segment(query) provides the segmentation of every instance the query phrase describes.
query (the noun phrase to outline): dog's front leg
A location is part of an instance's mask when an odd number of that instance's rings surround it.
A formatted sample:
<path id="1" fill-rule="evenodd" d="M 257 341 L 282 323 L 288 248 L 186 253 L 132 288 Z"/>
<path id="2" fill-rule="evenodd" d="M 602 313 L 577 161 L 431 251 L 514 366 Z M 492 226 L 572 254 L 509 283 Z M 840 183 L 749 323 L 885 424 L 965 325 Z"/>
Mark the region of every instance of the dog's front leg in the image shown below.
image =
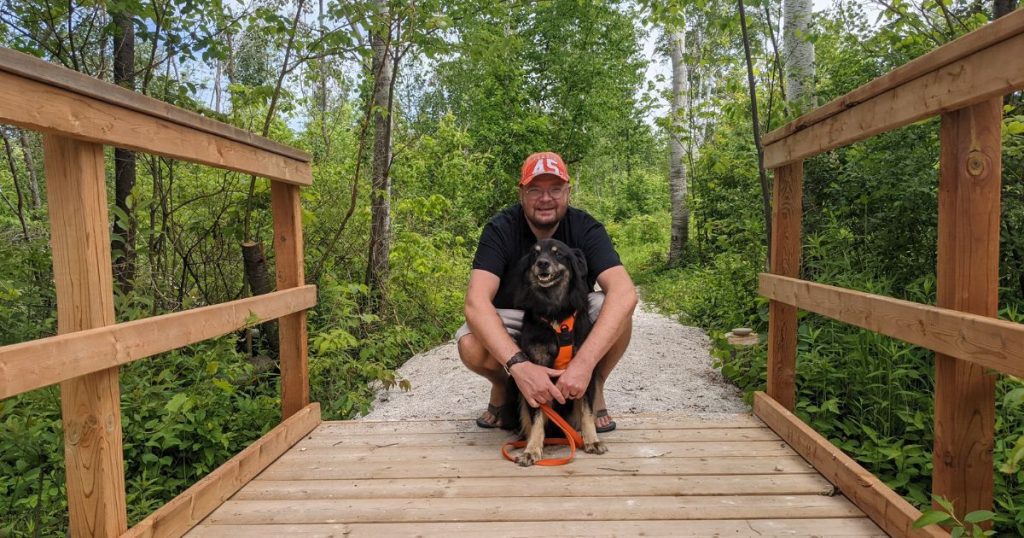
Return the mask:
<path id="1" fill-rule="evenodd" d="M 522 454 L 516 458 L 516 463 L 521 466 L 530 466 L 541 459 L 545 434 L 546 416 L 538 409 L 531 408 L 523 399 L 520 403 L 520 417 L 523 435 L 527 437 L 527 444 Z"/>
<path id="2" fill-rule="evenodd" d="M 595 454 L 604 454 L 607 450 L 607 446 L 598 439 L 594 414 L 588 397 L 584 397 L 576 400 L 573 406 L 574 423 L 580 425 L 582 432 L 582 436 L 584 443 L 583 450 L 588 453 Z"/>

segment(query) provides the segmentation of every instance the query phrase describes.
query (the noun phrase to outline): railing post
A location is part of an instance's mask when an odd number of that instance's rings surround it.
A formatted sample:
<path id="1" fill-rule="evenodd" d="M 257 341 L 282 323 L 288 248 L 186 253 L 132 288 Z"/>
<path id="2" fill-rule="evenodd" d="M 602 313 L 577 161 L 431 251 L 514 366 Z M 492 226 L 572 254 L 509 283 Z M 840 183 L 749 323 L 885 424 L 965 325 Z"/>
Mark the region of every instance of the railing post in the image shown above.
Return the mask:
<path id="1" fill-rule="evenodd" d="M 1000 224 L 1002 98 L 991 98 L 980 103 L 942 115 L 940 138 L 941 144 L 938 207 L 937 306 L 993 317 L 997 316 Z M 991 510 L 993 499 L 993 455 L 995 378 L 982 367 L 936 353 L 935 392 L 935 421 L 933 493 L 952 501 L 960 517 L 974 510 Z"/>
<path id="2" fill-rule="evenodd" d="M 109 325 L 115 323 L 103 145 L 48 134 L 43 139 L 59 334 Z M 118 536 L 127 530 L 124 472 L 118 372 L 117 367 L 61 382 L 61 404 L 63 423 L 67 490 L 71 536 Z"/>
<path id="3" fill-rule="evenodd" d="M 770 249 L 770 273 L 795 278 L 799 277 L 801 245 L 803 160 L 774 169 L 772 225 L 772 237 Z M 797 307 L 772 300 L 769 304 L 769 322 L 767 380 L 767 393 L 789 411 L 794 411 L 796 398 L 795 379 L 797 340 Z"/>
<path id="4" fill-rule="evenodd" d="M 281 290 L 304 285 L 304 265 L 300 187 L 276 181 L 271 181 L 271 197 L 274 233 L 274 248 L 276 255 L 276 275 L 277 289 Z M 279 339 L 282 404 L 282 419 L 286 419 L 309 404 L 308 353 L 307 343 L 306 312 L 302 311 L 279 318 Z"/>

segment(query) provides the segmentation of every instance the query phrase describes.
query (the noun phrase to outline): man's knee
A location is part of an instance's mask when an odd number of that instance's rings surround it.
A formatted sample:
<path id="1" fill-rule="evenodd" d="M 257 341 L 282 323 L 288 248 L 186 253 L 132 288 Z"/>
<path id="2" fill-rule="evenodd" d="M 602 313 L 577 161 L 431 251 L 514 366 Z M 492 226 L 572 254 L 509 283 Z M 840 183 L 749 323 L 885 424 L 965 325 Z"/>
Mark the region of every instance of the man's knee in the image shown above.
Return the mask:
<path id="1" fill-rule="evenodd" d="M 471 332 L 462 336 L 457 342 L 457 346 L 460 358 L 466 365 L 478 365 L 483 363 L 486 357 L 487 353 L 482 343 L 481 344 Z"/>

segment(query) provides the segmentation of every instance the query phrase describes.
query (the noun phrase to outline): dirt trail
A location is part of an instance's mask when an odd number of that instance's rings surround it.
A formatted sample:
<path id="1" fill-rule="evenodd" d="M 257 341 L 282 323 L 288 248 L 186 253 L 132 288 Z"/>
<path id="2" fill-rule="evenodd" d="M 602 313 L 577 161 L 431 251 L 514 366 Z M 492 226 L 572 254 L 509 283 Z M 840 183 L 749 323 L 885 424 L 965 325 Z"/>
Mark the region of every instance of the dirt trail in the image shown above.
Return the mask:
<path id="1" fill-rule="evenodd" d="M 648 309 L 641 302 L 634 316 L 633 337 L 626 354 L 606 383 L 606 398 L 610 415 L 668 412 L 675 414 L 711 419 L 751 411 L 742 401 L 741 393 L 711 366 L 709 337 L 700 329 L 686 326 Z M 397 388 L 379 392 L 371 412 L 365 418 L 374 420 L 475 418 L 485 409 L 488 397 L 488 382 L 465 368 L 459 360 L 454 342 L 450 342 L 410 358 L 399 370 L 400 375 L 412 383 L 412 391 L 404 392 Z"/>

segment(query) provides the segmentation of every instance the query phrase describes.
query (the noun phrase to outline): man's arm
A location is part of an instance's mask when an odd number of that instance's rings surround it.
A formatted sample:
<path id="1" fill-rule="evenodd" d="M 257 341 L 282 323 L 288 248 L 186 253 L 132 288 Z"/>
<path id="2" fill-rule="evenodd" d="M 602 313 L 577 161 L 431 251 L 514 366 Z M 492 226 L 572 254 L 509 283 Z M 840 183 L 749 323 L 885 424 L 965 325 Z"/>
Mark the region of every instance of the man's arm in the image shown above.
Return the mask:
<path id="1" fill-rule="evenodd" d="M 628 273 L 623 266 L 619 265 L 603 271 L 596 279 L 605 294 L 605 300 L 600 315 L 585 342 L 578 350 L 564 373 L 559 379 L 556 387 L 563 396 L 573 395 L 578 397 L 585 393 L 590 381 L 594 368 L 618 339 L 628 323 L 637 304 L 637 295 L 635 287 Z"/>
<path id="2" fill-rule="evenodd" d="M 471 332 L 486 349 L 490 355 L 502 365 L 521 350 L 508 334 L 492 302 L 499 288 L 500 278 L 487 270 L 473 269 L 471 273 L 464 306 L 464 313 Z M 549 369 L 527 362 L 512 366 L 509 370 L 527 401 L 533 407 L 556 400 L 564 404 L 562 393 L 556 389 L 550 378 L 559 375 L 563 371 Z"/>

